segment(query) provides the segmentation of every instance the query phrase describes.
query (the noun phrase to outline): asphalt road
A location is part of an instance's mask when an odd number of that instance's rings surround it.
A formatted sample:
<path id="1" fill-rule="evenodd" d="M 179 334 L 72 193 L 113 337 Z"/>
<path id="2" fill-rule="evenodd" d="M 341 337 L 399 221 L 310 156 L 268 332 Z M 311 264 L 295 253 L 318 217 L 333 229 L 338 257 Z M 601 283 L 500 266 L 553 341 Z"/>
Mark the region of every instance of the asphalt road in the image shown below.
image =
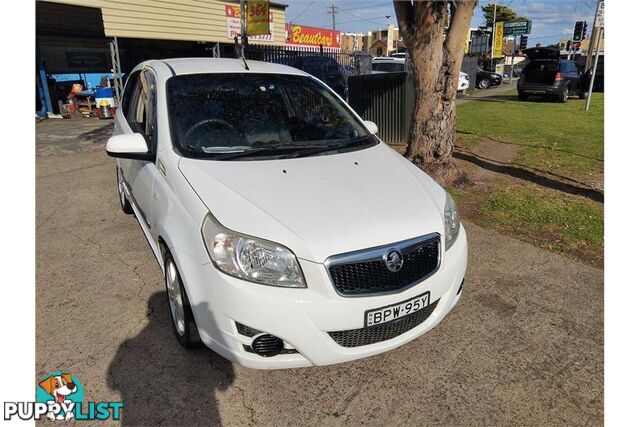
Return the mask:
<path id="1" fill-rule="evenodd" d="M 121 213 L 116 196 L 114 163 L 103 151 L 110 124 L 90 119 L 77 121 L 49 120 L 36 125 L 37 210 L 36 371 L 38 379 L 58 369 L 72 372 L 84 386 L 86 401 L 124 401 L 124 425 L 246 425 L 257 424 L 280 425 L 438 424 L 457 425 L 588 425 L 603 424 L 603 272 L 467 223 L 470 244 L 470 263 L 462 299 L 454 311 L 431 332 L 392 352 L 343 365 L 278 371 L 256 371 L 236 366 L 207 350 L 183 351 L 172 335 L 160 271 L 134 218 Z"/>

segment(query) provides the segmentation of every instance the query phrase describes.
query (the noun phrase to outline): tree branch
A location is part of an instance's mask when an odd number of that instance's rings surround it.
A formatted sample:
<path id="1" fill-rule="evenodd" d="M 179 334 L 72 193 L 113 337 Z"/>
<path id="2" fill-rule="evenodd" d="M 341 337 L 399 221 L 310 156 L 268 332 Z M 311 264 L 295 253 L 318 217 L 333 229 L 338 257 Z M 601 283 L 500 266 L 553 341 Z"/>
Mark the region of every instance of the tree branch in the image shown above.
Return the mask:
<path id="1" fill-rule="evenodd" d="M 401 35 L 409 45 L 412 43 L 415 35 L 414 8 L 411 1 L 393 0 L 393 4 L 395 10 L 399 28 Z"/>
<path id="2" fill-rule="evenodd" d="M 452 13 L 449 29 L 445 43 L 445 47 L 450 61 L 455 62 L 459 61 L 463 54 L 464 50 L 464 45 L 467 41 L 467 36 L 474 9 L 478 0 L 458 0 L 455 5 L 455 9 Z"/>

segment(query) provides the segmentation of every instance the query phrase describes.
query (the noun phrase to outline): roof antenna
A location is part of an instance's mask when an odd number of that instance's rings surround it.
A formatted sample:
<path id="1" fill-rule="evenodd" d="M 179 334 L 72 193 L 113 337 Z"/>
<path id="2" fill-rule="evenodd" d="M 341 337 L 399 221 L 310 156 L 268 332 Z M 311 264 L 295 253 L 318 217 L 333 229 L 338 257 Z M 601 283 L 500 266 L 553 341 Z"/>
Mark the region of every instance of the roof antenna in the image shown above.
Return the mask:
<path id="1" fill-rule="evenodd" d="M 244 44 L 243 43 L 239 44 L 238 41 L 238 37 L 234 35 L 234 42 L 235 46 L 236 58 L 242 59 L 245 67 L 245 70 L 249 70 L 249 68 L 245 58 L 244 48 Z"/>

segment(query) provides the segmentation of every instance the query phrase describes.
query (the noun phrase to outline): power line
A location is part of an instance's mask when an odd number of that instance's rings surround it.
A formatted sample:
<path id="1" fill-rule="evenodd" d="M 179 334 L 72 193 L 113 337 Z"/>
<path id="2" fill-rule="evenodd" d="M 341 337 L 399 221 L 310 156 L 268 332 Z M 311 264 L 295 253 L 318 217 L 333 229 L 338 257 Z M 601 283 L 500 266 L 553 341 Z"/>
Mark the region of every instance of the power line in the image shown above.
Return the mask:
<path id="1" fill-rule="evenodd" d="M 571 33 L 565 33 L 561 34 L 554 35 L 540 36 L 533 36 L 535 37 L 529 36 L 529 40 L 535 40 L 551 38 L 567 36 L 571 36 Z"/>
<path id="2" fill-rule="evenodd" d="M 374 23 L 380 25 L 380 21 L 376 21 L 372 19 L 362 17 L 345 10 L 340 9 L 340 11 L 345 13 L 349 15 L 359 19 L 361 21 L 366 21 Z"/>
<path id="3" fill-rule="evenodd" d="M 369 9 L 373 7 L 383 6 L 384 5 L 388 5 L 389 3 L 389 1 L 387 0 L 386 1 L 377 3 L 368 4 L 365 6 L 357 7 L 346 9 L 342 9 L 340 10 L 344 12 L 348 11 L 355 10 Z"/>
<path id="4" fill-rule="evenodd" d="M 311 7 L 315 2 L 315 0 L 312 0 L 306 8 L 299 14 L 294 18 L 290 21 L 292 22 L 296 21 L 298 19 L 306 13 Z"/>

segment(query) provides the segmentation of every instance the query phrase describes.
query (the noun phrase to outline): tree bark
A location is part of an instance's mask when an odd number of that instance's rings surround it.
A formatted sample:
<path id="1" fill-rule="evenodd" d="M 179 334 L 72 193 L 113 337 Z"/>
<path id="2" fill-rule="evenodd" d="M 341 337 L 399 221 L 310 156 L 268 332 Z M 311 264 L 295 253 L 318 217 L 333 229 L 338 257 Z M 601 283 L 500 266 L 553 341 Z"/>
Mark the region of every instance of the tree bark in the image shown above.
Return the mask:
<path id="1" fill-rule="evenodd" d="M 455 104 L 458 80 L 467 34 L 476 0 L 440 1 L 405 1 L 393 0 L 401 34 L 413 64 L 414 74 L 415 99 L 406 157 L 424 169 L 447 180 L 445 176 L 450 174 L 457 116 Z M 445 25 L 449 10 L 451 14 L 449 28 L 446 32 Z"/>

